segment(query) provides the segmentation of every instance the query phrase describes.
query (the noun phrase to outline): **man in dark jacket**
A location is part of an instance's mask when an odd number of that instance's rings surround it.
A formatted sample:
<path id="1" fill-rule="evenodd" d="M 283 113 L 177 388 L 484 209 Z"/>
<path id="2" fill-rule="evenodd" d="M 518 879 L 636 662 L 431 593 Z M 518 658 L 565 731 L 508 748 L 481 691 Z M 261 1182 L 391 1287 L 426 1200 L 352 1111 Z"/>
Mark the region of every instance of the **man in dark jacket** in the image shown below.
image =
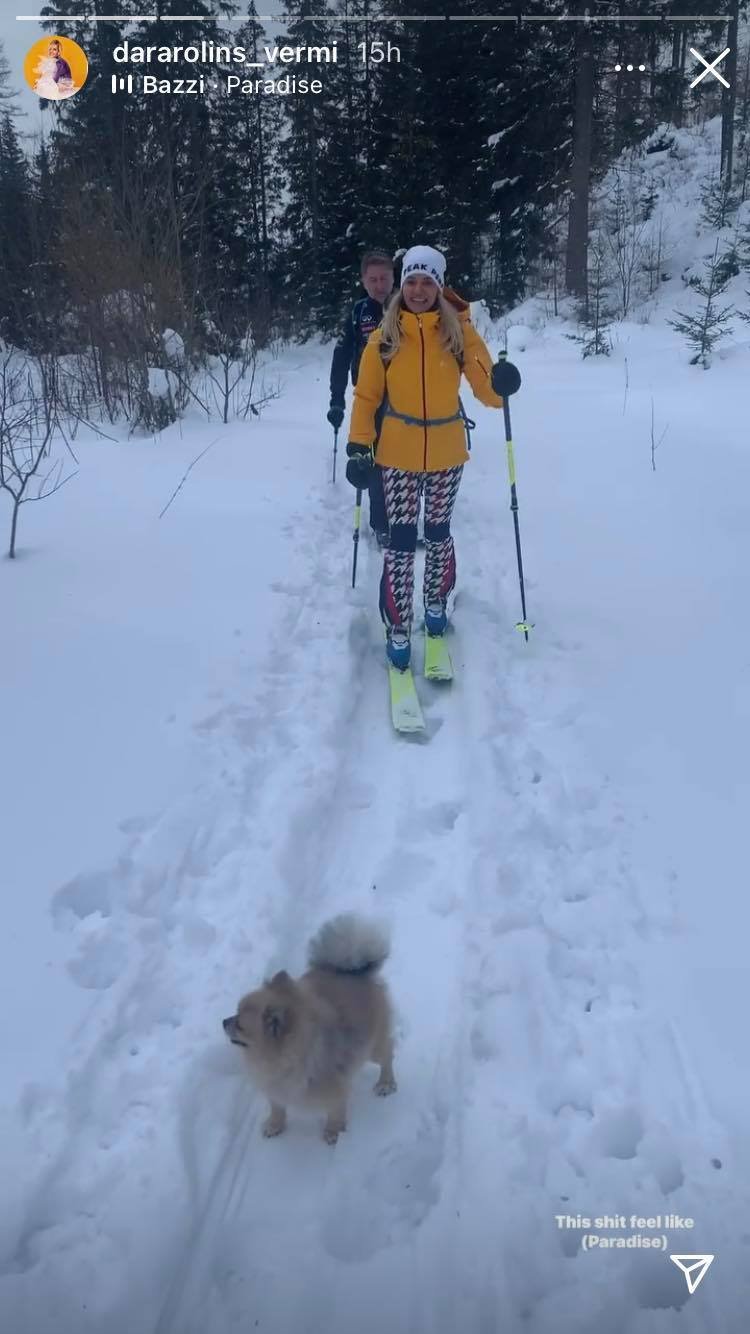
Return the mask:
<path id="1" fill-rule="evenodd" d="M 361 266 L 361 281 L 368 295 L 354 305 L 342 335 L 334 348 L 330 380 L 330 406 L 326 417 L 335 430 L 340 427 L 344 419 L 346 388 L 351 373 L 352 385 L 356 385 L 360 359 L 365 345 L 370 335 L 381 322 L 384 305 L 393 288 L 393 262 L 386 253 L 373 251 L 364 255 Z M 384 546 L 387 541 L 387 517 L 382 485 L 382 470 L 375 467 L 372 471 L 369 486 L 370 506 L 370 525 L 380 545 Z M 378 418 L 376 425 L 379 433 L 380 422 Z"/>

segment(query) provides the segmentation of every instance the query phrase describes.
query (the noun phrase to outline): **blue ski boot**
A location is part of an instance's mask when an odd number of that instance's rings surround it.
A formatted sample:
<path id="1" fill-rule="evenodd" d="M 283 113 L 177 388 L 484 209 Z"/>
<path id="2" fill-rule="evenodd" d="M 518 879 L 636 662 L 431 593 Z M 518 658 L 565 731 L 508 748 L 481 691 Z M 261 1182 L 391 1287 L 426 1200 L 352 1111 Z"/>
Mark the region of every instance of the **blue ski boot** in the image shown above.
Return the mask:
<path id="1" fill-rule="evenodd" d="M 405 671 L 410 665 L 411 646 L 408 634 L 401 629 L 388 630 L 386 648 L 387 656 L 392 666 L 401 671 Z"/>
<path id="2" fill-rule="evenodd" d="M 447 627 L 447 615 L 446 610 L 442 603 L 426 604 L 425 611 L 425 630 L 428 635 L 434 637 L 439 637 L 444 635 Z"/>

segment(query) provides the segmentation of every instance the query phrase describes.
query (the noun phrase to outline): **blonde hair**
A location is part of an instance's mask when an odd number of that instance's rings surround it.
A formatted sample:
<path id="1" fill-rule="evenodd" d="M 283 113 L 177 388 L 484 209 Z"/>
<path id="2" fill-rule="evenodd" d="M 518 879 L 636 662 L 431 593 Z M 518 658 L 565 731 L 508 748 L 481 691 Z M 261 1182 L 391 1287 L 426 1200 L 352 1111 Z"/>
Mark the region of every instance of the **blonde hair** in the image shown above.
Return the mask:
<path id="1" fill-rule="evenodd" d="M 402 291 L 398 291 L 386 307 L 381 327 L 381 356 L 387 364 L 396 356 L 400 348 L 401 336 L 400 316 L 403 310 L 408 310 L 404 303 Z M 439 290 L 437 300 L 437 306 L 439 314 L 439 326 L 445 348 L 458 360 L 462 359 L 464 348 L 463 329 L 454 308 Z"/>

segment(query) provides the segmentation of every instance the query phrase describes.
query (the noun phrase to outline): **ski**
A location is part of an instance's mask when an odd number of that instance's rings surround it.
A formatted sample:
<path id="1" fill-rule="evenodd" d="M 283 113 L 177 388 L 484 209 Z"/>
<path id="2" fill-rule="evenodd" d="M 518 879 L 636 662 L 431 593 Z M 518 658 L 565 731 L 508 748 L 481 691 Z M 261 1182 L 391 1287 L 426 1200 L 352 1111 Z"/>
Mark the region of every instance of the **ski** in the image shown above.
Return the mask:
<path id="1" fill-rule="evenodd" d="M 444 636 L 431 636 L 425 633 L 424 640 L 424 674 L 427 679 L 437 681 L 451 681 L 453 677 L 453 666 Z"/>
<path id="2" fill-rule="evenodd" d="M 394 728 L 400 732 L 408 733 L 424 731 L 425 724 L 411 668 L 402 672 L 388 663 L 391 714 Z"/>

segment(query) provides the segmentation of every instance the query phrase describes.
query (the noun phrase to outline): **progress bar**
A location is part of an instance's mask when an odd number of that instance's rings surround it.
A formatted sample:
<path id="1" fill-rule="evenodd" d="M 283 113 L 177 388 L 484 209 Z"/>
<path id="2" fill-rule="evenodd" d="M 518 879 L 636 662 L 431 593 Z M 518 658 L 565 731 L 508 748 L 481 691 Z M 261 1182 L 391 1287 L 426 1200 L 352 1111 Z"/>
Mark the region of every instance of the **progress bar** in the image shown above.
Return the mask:
<path id="1" fill-rule="evenodd" d="M 196 14 L 170 15 L 145 14 L 139 15 L 73 15 L 48 13 L 41 15 L 15 15 L 16 21 L 42 23 L 102 23 L 115 22 L 123 25 L 150 21 L 163 23 L 193 21 L 205 24 L 211 22 L 223 25 L 234 23 L 245 24 L 250 18 L 262 22 L 312 22 L 337 25 L 349 23 L 379 23 L 476 22 L 521 24 L 526 23 L 584 23 L 590 26 L 602 23 L 623 22 L 667 24 L 687 22 L 727 23 L 731 15 L 649 15 L 618 14 L 604 16 L 584 15 L 541 15 L 523 14 L 506 16 L 496 15 L 468 15 L 460 14 L 415 16 L 403 15 L 375 14 L 366 17 L 323 14 L 317 15 L 263 14 L 250 16 L 216 17 Z"/>

